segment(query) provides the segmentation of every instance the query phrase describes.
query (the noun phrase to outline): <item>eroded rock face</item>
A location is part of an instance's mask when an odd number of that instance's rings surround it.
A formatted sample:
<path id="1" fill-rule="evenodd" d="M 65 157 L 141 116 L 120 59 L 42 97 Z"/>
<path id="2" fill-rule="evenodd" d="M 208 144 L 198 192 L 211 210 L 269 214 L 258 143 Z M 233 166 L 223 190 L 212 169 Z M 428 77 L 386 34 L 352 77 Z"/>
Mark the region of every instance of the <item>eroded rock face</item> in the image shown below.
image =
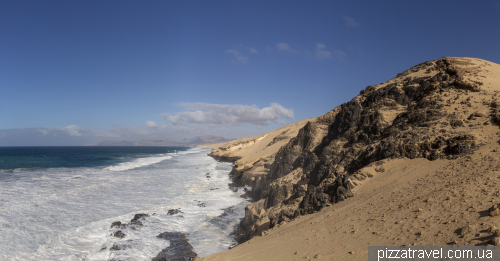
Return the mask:
<path id="1" fill-rule="evenodd" d="M 261 177 L 257 185 L 255 181 L 250 185 L 258 186 L 261 199 L 246 208 L 246 216 L 240 228 L 240 242 L 261 233 L 263 228 L 270 227 L 300 215 L 312 213 L 351 196 L 353 185 L 351 177 L 359 175 L 360 169 L 381 160 L 391 158 L 425 158 L 429 160 L 444 158 L 452 159 L 462 155 L 471 153 L 478 148 L 474 135 L 461 132 L 460 128 L 468 121 L 484 115 L 477 113 L 464 115 L 445 109 L 451 104 L 459 101 L 468 106 L 470 99 L 460 98 L 470 92 L 478 92 L 482 83 L 464 80 L 465 72 L 458 67 L 455 58 L 443 58 L 436 61 L 430 61 L 416 66 L 400 74 L 394 79 L 378 86 L 369 86 L 351 101 L 341 105 L 314 122 L 309 122 L 299 131 L 298 135 L 281 148 L 268 168 L 269 174 Z M 492 102 L 492 120 L 500 123 L 500 106 Z M 443 93 L 456 99 L 443 100 Z M 423 70 L 427 73 L 415 74 Z"/>

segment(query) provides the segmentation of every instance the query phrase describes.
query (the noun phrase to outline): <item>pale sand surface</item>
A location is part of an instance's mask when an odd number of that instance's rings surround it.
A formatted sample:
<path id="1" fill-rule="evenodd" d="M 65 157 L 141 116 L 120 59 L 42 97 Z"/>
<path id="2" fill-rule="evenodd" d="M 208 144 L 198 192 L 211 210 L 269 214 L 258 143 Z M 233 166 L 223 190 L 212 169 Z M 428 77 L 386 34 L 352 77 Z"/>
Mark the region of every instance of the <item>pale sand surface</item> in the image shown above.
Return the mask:
<path id="1" fill-rule="evenodd" d="M 298 132 L 307 122 L 316 120 L 317 118 L 305 119 L 259 136 L 235 140 L 224 144 L 213 151 L 213 154 L 220 156 L 233 157 L 241 157 L 235 164 L 238 170 L 246 170 L 252 168 L 256 162 L 262 159 L 273 155 L 292 138 L 296 136 Z"/>
<path id="2" fill-rule="evenodd" d="M 490 217 L 488 208 L 500 202 L 500 130 L 497 124 L 482 125 L 490 120 L 489 101 L 499 98 L 497 94 L 500 90 L 500 66 L 480 59 L 465 58 L 475 66 L 464 67 L 470 70 L 478 70 L 476 74 L 472 73 L 469 79 L 483 82 L 480 92 L 468 93 L 468 101 L 444 95 L 443 100 L 451 99 L 446 111 L 467 115 L 477 111 L 484 115 L 459 128 L 464 133 L 470 133 L 476 136 L 479 149 L 472 154 L 452 160 L 441 159 L 433 161 L 425 159 L 392 159 L 380 161 L 380 165 L 367 167 L 362 170 L 374 176 L 363 180 L 355 180 L 354 196 L 324 209 L 316 213 L 299 217 L 289 222 L 284 223 L 232 249 L 200 259 L 203 260 L 367 260 L 368 246 L 393 245 L 422 245 L 433 246 L 456 245 L 486 245 L 494 237 L 486 230 L 493 225 L 500 227 L 500 216 Z M 227 152 L 242 157 L 239 167 L 253 163 L 278 151 L 273 147 L 274 152 L 266 151 L 264 145 L 269 142 L 270 137 L 262 136 L 230 142 L 232 146 L 225 145 Z M 258 149 L 251 146 L 237 146 L 264 137 Z M 394 119 L 399 112 L 392 111 L 393 115 L 386 115 L 389 120 Z M 387 82 L 376 87 L 384 86 Z"/>
<path id="3" fill-rule="evenodd" d="M 220 156 L 234 157 L 234 156 L 242 158 L 235 165 L 244 166 L 251 166 L 256 161 L 274 154 L 285 144 L 292 138 L 296 136 L 298 132 L 307 122 L 316 120 L 316 118 L 310 118 L 312 119 L 307 119 L 288 125 L 267 133 L 258 136 L 239 139 L 223 143 L 210 144 L 196 145 L 199 147 L 214 149 L 216 154 Z"/>
<path id="4" fill-rule="evenodd" d="M 226 144 L 228 142 L 223 142 L 223 143 L 207 144 L 196 145 L 195 147 L 200 147 L 210 149 L 216 149 Z"/>

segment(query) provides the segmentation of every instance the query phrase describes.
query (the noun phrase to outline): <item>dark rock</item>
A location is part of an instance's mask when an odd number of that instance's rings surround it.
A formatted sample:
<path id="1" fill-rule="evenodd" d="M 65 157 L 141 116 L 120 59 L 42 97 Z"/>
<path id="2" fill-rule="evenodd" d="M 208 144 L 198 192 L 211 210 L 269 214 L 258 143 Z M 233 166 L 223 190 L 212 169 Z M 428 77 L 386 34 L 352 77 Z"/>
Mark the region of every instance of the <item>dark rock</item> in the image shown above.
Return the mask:
<path id="1" fill-rule="evenodd" d="M 137 222 L 141 219 L 144 219 L 145 217 L 149 217 L 149 214 L 139 213 L 141 214 L 135 214 L 133 219 L 130 222 L 132 223 Z"/>
<path id="2" fill-rule="evenodd" d="M 180 208 L 176 209 L 172 209 L 168 210 L 168 213 L 166 214 L 170 215 L 174 215 L 179 213 L 183 213 L 182 212 L 180 209 Z"/>
<path id="3" fill-rule="evenodd" d="M 468 118 L 468 120 L 474 120 L 478 117 L 483 117 L 484 115 L 484 114 L 479 112 L 475 112 L 471 114 Z"/>
<path id="4" fill-rule="evenodd" d="M 228 162 L 233 163 L 240 159 L 242 157 L 238 156 L 231 156 L 233 157 L 226 156 L 222 156 L 212 155 L 209 153 L 208 155 L 213 157 L 215 159 L 220 162 Z"/>
<path id="5" fill-rule="evenodd" d="M 124 250 L 131 247 L 130 245 L 131 241 L 128 241 L 124 242 L 115 242 L 111 248 L 109 249 L 113 251 Z"/>
<path id="6" fill-rule="evenodd" d="M 448 145 L 445 150 L 447 153 L 452 155 L 469 154 L 471 153 L 478 148 L 475 142 L 475 137 L 472 135 L 461 135 L 452 138 L 448 140 Z"/>
<path id="7" fill-rule="evenodd" d="M 435 138 L 434 142 L 433 142 L 431 147 L 433 148 L 431 149 L 438 149 L 446 145 L 446 140 L 441 136 L 439 136 Z"/>
<path id="8" fill-rule="evenodd" d="M 113 235 L 113 236 L 118 238 L 122 238 L 126 237 L 126 234 L 124 233 L 120 230 L 118 231 L 116 231 Z"/>
<path id="9" fill-rule="evenodd" d="M 129 222 L 128 226 L 132 228 L 132 229 L 136 229 L 143 226 L 143 223 L 140 221 L 145 219 L 145 217 L 149 217 L 149 215 L 147 214 L 142 213 L 138 214 L 135 214 L 134 218 Z"/>
<path id="10" fill-rule="evenodd" d="M 464 126 L 464 124 L 462 120 L 454 119 L 451 122 L 450 120 L 450 124 L 453 128 L 462 127 Z"/>
<path id="11" fill-rule="evenodd" d="M 164 232 L 156 237 L 170 241 L 170 246 L 162 250 L 157 256 L 152 259 L 152 261 L 190 261 L 194 259 L 197 255 L 193 250 L 192 246 L 189 243 L 187 239 L 185 234 L 178 232 Z"/>
<path id="12" fill-rule="evenodd" d="M 141 213 L 139 214 L 135 214 L 134 218 L 127 224 L 123 223 L 119 222 L 121 221 L 116 221 L 111 224 L 111 228 L 118 227 L 116 228 L 123 229 L 127 228 L 136 229 L 140 227 L 143 226 L 142 222 L 139 220 L 143 220 L 145 217 L 149 217 L 149 215 L 147 214 Z"/>

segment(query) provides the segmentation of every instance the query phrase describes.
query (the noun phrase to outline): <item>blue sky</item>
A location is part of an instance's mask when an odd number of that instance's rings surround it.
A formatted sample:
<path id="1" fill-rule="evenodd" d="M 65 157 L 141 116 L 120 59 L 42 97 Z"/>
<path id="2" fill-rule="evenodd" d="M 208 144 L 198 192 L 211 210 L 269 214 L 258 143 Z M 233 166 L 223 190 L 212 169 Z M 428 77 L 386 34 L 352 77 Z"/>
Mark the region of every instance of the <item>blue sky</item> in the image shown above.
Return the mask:
<path id="1" fill-rule="evenodd" d="M 104 140 L 132 140 L 161 138 L 172 139 L 189 138 L 199 135 L 218 135 L 235 138 L 260 134 L 299 120 L 318 116 L 351 99 L 367 86 L 383 82 L 414 65 L 446 56 L 468 56 L 500 63 L 500 1 L 191 1 L 0 1 L 0 146 L 33 145 L 83 145 Z"/>

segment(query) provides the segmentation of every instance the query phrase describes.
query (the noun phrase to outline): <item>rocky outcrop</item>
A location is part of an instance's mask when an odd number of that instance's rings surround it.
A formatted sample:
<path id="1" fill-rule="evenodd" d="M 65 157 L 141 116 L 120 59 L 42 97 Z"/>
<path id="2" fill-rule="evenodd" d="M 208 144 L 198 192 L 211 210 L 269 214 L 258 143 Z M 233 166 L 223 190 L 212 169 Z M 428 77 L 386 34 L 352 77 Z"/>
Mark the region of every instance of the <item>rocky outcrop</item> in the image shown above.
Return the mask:
<path id="1" fill-rule="evenodd" d="M 178 232 L 164 232 L 156 237 L 170 241 L 170 246 L 161 251 L 157 256 L 152 259 L 152 261 L 168 261 L 172 260 L 181 261 L 187 261 L 194 260 L 197 256 L 192 247 L 189 243 L 187 239 L 185 234 Z"/>
<path id="2" fill-rule="evenodd" d="M 366 87 L 358 96 L 328 113 L 306 124 L 273 155 L 253 162 L 251 166 L 243 168 L 236 160 L 236 172 L 244 184 L 253 187 L 255 202 L 247 207 L 245 217 L 240 226 L 239 237 L 240 242 L 249 239 L 282 222 L 302 215 L 314 212 L 352 196 L 355 180 L 367 178 L 359 169 L 372 165 L 376 166 L 381 160 L 393 158 L 423 158 L 434 160 L 442 158 L 453 159 L 463 155 L 473 153 L 479 146 L 476 135 L 464 132 L 464 126 L 471 125 L 481 119 L 486 120 L 483 113 L 466 113 L 475 101 L 471 101 L 468 93 L 481 91 L 482 82 L 470 78 L 479 69 L 465 59 L 445 57 L 441 59 L 420 64 L 400 74 L 392 80 L 379 85 Z M 500 105 L 495 100 L 484 103 L 491 109 L 491 122 L 500 122 Z"/>
<path id="3" fill-rule="evenodd" d="M 133 219 L 128 223 L 121 223 L 120 221 L 116 221 L 112 223 L 110 228 L 114 228 L 115 227 L 119 229 L 125 229 L 127 228 L 136 229 L 143 226 L 141 220 L 143 220 L 147 217 L 149 217 L 149 214 L 141 213 L 137 214 L 135 214 Z M 122 232 L 123 236 L 116 236 L 115 234 L 115 237 L 119 237 L 122 238 L 126 236 Z"/>
<path id="4" fill-rule="evenodd" d="M 157 235 L 157 238 L 165 239 L 169 241 L 169 246 L 157 254 L 158 255 L 151 260 L 155 261 L 163 261 L 170 260 L 187 261 L 194 260 L 197 256 L 184 233 L 178 232 L 165 232 Z M 144 226 L 143 222 L 151 216 L 148 214 L 140 213 L 135 215 L 128 223 L 123 223 L 119 221 L 112 222 L 111 227 L 112 231 L 111 236 L 121 239 L 125 239 L 114 243 L 109 249 L 113 254 L 118 256 L 109 260 L 123 260 L 119 257 L 122 251 L 133 248 L 137 245 L 137 240 L 131 239 L 127 239 L 127 235 L 122 230 L 128 229 L 135 230 L 140 229 Z M 183 212 L 179 209 L 169 209 L 167 215 L 175 215 Z M 105 246 L 101 251 L 106 249 Z M 202 203 L 204 207 L 204 203 Z"/>

